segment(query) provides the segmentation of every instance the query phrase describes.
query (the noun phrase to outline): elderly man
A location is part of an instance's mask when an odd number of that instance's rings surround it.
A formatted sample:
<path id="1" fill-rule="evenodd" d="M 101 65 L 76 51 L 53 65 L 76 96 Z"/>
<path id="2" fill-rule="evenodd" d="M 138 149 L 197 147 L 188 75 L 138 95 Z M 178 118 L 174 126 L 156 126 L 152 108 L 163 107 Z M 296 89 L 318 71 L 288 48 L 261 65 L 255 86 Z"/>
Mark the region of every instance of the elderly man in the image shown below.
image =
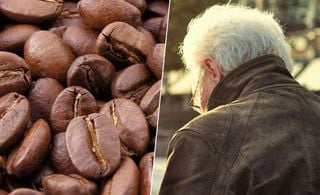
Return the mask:
<path id="1" fill-rule="evenodd" d="M 194 80 L 192 104 L 200 111 L 201 115 L 194 119 L 176 132 L 171 141 L 168 152 L 168 164 L 160 191 L 161 195 L 280 195 L 320 195 L 320 99 L 316 96 L 299 85 L 291 76 L 292 62 L 290 55 L 290 47 L 286 41 L 284 34 L 280 26 L 270 13 L 263 13 L 257 10 L 248 8 L 228 5 L 210 7 L 201 15 L 191 21 L 181 49 L 183 60 L 193 76 Z"/>

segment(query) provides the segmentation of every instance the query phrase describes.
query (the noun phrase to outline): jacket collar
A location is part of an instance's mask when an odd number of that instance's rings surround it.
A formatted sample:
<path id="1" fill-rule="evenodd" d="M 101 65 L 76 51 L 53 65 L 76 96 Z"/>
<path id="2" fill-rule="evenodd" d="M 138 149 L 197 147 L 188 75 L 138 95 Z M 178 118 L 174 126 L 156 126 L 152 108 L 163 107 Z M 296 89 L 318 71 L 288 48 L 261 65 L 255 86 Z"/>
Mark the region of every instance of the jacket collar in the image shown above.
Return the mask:
<path id="1" fill-rule="evenodd" d="M 215 88 L 209 99 L 208 110 L 210 110 L 219 106 L 227 104 L 243 96 L 253 93 L 253 92 L 265 87 L 270 86 L 282 84 L 291 84 L 298 85 L 292 77 L 281 58 L 277 56 L 272 54 L 267 54 L 269 55 L 264 55 L 251 60 L 241 65 L 233 70 L 222 79 Z"/>

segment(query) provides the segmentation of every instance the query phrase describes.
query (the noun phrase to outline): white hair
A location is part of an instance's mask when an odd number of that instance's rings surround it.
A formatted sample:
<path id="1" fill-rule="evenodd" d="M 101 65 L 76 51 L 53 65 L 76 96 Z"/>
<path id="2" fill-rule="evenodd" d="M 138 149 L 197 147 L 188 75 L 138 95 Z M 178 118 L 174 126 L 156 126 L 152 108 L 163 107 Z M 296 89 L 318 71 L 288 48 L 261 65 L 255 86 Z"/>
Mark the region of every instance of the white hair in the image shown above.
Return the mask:
<path id="1" fill-rule="evenodd" d="M 224 75 L 228 74 L 231 70 L 244 63 L 259 56 L 267 54 L 274 54 L 282 58 L 288 70 L 291 72 L 293 62 L 291 56 L 291 47 L 287 42 L 285 36 L 281 27 L 274 17 L 272 13 L 264 12 L 246 7 L 241 6 L 223 5 L 214 5 L 206 10 L 204 13 L 191 20 L 188 26 L 188 31 L 180 48 L 180 52 L 187 69 L 191 70 L 195 68 L 200 68 L 199 65 L 203 64 L 204 59 L 211 57 L 218 65 Z"/>

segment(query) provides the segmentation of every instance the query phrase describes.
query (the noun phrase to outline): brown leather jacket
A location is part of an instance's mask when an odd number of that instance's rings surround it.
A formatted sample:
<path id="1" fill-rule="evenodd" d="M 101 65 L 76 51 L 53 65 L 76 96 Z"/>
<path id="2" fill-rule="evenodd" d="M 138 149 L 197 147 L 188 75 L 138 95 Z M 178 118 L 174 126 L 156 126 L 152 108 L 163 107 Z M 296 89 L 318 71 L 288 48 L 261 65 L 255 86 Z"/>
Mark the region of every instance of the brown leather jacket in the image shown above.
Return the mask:
<path id="1" fill-rule="evenodd" d="M 240 66 L 231 72 L 218 84 L 210 98 L 209 105 L 210 111 L 194 119 L 176 132 L 171 141 L 168 152 L 168 165 L 160 191 L 160 195 L 274 195 L 320 195 L 320 98 L 302 87 L 293 79 L 285 67 L 281 58 L 273 55 L 265 55 L 252 60 Z"/>

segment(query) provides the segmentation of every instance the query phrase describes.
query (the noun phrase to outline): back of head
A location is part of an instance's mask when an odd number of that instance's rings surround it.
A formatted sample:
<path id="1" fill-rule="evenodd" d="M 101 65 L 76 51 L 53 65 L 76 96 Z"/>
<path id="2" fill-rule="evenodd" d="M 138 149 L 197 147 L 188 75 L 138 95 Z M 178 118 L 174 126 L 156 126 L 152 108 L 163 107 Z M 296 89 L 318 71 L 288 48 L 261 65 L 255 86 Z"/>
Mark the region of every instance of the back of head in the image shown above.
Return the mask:
<path id="1" fill-rule="evenodd" d="M 206 10 L 204 13 L 193 19 L 189 24 L 187 34 L 180 49 L 184 63 L 191 70 L 197 68 L 202 64 L 204 59 L 211 57 L 219 66 L 224 75 L 228 74 L 232 70 L 242 64 L 261 55 L 272 54 L 279 56 L 283 59 L 288 70 L 292 70 L 291 46 L 286 41 L 285 36 L 281 27 L 271 13 L 264 12 L 246 7 L 229 5 L 214 5 Z"/>

